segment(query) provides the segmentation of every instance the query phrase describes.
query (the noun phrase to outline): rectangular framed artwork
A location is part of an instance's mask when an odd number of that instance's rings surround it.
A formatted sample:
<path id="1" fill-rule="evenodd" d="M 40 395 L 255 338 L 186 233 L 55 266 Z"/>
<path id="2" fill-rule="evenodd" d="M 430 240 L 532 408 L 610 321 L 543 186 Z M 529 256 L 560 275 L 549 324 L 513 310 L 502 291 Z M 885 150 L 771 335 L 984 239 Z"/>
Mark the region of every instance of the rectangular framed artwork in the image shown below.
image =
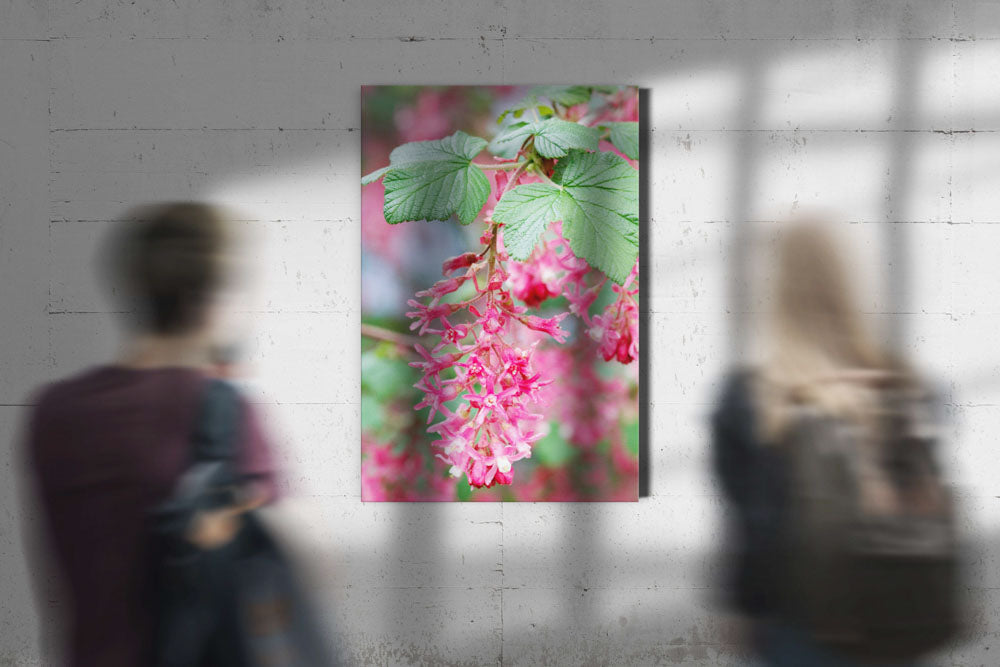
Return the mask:
<path id="1" fill-rule="evenodd" d="M 639 433 L 639 92 L 631 86 L 564 85 L 556 86 L 367 86 L 362 88 L 362 306 L 361 343 L 362 499 L 366 501 L 634 501 L 638 499 Z"/>

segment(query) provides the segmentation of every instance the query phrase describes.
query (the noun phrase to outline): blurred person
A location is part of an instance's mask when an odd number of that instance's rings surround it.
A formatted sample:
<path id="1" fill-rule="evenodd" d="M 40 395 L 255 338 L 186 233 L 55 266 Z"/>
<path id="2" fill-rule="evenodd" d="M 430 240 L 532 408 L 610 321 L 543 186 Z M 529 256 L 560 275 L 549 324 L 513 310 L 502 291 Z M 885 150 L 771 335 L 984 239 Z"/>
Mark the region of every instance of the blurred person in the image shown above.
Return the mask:
<path id="1" fill-rule="evenodd" d="M 43 542 L 48 544 L 69 598 L 65 655 L 69 665 L 113 667 L 153 664 L 152 647 L 158 611 L 149 580 L 151 565 L 150 517 L 152 510 L 169 498 L 192 459 L 192 438 L 214 375 L 228 375 L 232 360 L 213 352 L 229 341 L 222 329 L 222 293 L 233 283 L 235 260 L 233 231 L 221 211 L 199 202 L 155 205 L 136 212 L 112 243 L 111 269 L 137 322 L 118 358 L 43 388 L 36 394 L 27 426 L 23 454 L 43 516 Z M 277 497 L 276 475 L 269 441 L 262 430 L 256 410 L 234 390 L 230 392 L 239 423 L 233 425 L 237 492 L 229 504 L 199 510 L 184 530 L 194 549 L 220 550 L 241 530 L 241 514 Z M 214 664 L 241 664 L 216 654 Z M 203 618 L 199 621 L 211 628 L 214 619 Z"/>
<path id="2" fill-rule="evenodd" d="M 767 665 L 910 664 L 948 642 L 958 629 L 954 518 L 948 490 L 933 458 L 937 421 L 933 397 L 907 363 L 881 346 L 867 329 L 837 243 L 824 224 L 813 220 L 787 223 L 779 236 L 771 325 L 762 364 L 733 371 L 712 416 L 714 468 L 733 513 L 733 552 L 728 593 L 744 627 L 740 634 Z"/>

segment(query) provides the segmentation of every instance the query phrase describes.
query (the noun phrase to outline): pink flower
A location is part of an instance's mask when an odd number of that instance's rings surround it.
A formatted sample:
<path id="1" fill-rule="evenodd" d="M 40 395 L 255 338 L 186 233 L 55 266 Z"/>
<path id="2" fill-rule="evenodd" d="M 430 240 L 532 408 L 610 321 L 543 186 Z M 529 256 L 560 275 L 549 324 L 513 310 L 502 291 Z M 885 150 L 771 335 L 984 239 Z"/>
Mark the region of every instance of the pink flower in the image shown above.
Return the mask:
<path id="1" fill-rule="evenodd" d="M 423 372 L 416 386 L 424 395 L 414 409 L 429 408 L 428 432 L 437 434 L 437 458 L 448 464 L 452 477 L 465 476 L 472 487 L 512 484 L 514 462 L 531 456 L 531 444 L 542 435 L 535 427 L 543 417 L 528 408 L 538 403 L 540 391 L 552 381 L 531 368 L 533 346 L 523 347 L 516 341 L 532 330 L 543 333 L 560 343 L 568 334 L 557 325 L 567 314 L 547 318 L 525 315 L 523 307 L 516 305 L 507 287 L 507 261 L 499 226 L 493 226 L 481 237 L 485 248 L 482 253 L 468 253 L 445 262 L 442 268 L 444 275 L 465 269 L 466 273 L 443 280 L 415 295 L 430 301 L 409 300 L 413 310 L 407 314 L 422 334 L 438 336 L 439 340 L 429 352 L 422 344 L 414 347 L 422 359 L 409 364 Z M 476 293 L 470 300 L 455 304 L 439 303 L 438 299 L 451 293 L 471 277 Z"/>
<path id="2" fill-rule="evenodd" d="M 568 334 L 567 332 L 559 327 L 559 324 L 569 313 L 560 313 L 559 315 L 548 318 L 543 318 L 531 315 L 520 318 L 521 322 L 531 329 L 549 334 L 552 338 L 558 342 L 564 342 Z"/>
<path id="3" fill-rule="evenodd" d="M 467 268 L 476 262 L 480 257 L 475 253 L 467 252 L 460 255 L 445 260 L 442 267 L 442 273 L 446 275 L 463 268 Z"/>
<path id="4" fill-rule="evenodd" d="M 513 480 L 513 473 L 511 461 L 505 457 L 476 458 L 471 460 L 467 471 L 471 486 L 479 487 L 490 487 L 496 484 L 511 484 Z"/>
<path id="5" fill-rule="evenodd" d="M 432 321 L 451 314 L 461 309 L 461 304 L 440 304 L 426 305 L 411 299 L 406 304 L 416 309 L 406 313 L 406 316 L 415 320 L 410 326 L 411 331 L 420 327 L 420 335 L 424 334 Z"/>
<path id="6" fill-rule="evenodd" d="M 638 308 L 634 298 L 639 288 L 630 288 L 638 275 L 638 263 L 637 263 L 623 286 L 614 285 L 613 289 L 618 296 L 615 302 L 609 305 L 601 315 L 596 316 L 592 319 L 593 325 L 590 331 L 590 336 L 600 343 L 600 352 L 605 361 L 615 359 L 623 364 L 628 364 L 638 358 Z"/>
<path id="7" fill-rule="evenodd" d="M 509 279 L 513 295 L 524 302 L 529 308 L 536 308 L 548 299 L 559 295 L 561 291 L 561 277 L 560 273 L 563 267 L 559 263 L 558 256 L 550 252 L 543 252 L 538 257 L 526 262 L 511 262 L 510 267 Z"/>
<path id="8" fill-rule="evenodd" d="M 431 296 L 436 300 L 455 291 L 465 282 L 465 278 L 448 278 L 434 284 L 429 290 L 418 291 L 415 296 L 422 297 Z"/>

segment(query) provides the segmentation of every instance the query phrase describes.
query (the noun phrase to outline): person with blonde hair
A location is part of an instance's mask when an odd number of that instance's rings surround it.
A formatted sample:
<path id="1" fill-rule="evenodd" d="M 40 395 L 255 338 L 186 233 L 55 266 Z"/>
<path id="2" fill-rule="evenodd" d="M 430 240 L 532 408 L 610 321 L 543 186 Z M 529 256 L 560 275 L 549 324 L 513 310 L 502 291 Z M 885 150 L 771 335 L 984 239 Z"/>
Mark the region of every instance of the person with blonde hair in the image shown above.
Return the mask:
<path id="1" fill-rule="evenodd" d="M 839 245 L 827 223 L 811 220 L 785 223 L 779 230 L 768 335 L 760 364 L 732 373 L 712 416 L 714 468 L 732 512 L 734 555 L 728 584 L 732 604 L 746 620 L 753 647 L 769 665 L 907 664 L 947 640 L 952 632 L 954 553 L 950 507 L 933 458 L 933 400 L 909 365 L 879 342 L 867 325 Z M 907 586 L 914 591 L 911 601 L 903 598 Z"/>

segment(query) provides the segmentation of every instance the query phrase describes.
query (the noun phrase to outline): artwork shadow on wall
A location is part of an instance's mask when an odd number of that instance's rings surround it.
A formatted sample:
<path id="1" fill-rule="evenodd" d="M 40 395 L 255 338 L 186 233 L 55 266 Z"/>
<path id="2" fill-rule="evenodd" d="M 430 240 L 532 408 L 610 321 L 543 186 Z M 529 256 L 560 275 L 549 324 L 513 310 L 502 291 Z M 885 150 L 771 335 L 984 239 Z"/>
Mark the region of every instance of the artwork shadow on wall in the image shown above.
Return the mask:
<path id="1" fill-rule="evenodd" d="M 639 90 L 629 86 L 367 86 L 362 88 L 362 298 L 361 351 L 362 501 L 634 501 L 638 499 L 640 418 L 639 381 Z"/>

